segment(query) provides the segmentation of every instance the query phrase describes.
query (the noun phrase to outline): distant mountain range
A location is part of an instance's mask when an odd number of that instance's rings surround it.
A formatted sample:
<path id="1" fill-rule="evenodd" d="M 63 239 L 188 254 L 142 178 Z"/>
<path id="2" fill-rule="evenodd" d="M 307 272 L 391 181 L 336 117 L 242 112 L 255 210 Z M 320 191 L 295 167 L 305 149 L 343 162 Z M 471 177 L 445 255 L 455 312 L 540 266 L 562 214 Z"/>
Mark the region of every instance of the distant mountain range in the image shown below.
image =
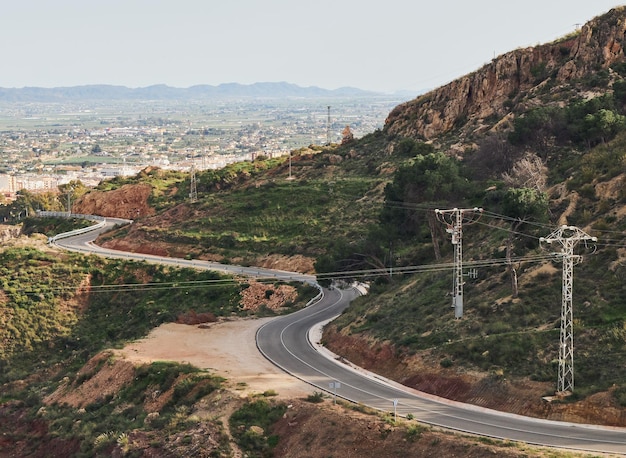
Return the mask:
<path id="1" fill-rule="evenodd" d="M 140 88 L 130 88 L 122 86 L 108 85 L 89 85 L 69 87 L 46 88 L 36 87 L 12 88 L 0 88 L 0 101 L 11 102 L 52 102 L 94 100 L 182 100 L 244 98 L 309 98 L 342 97 L 381 96 L 385 94 L 347 87 L 331 90 L 324 89 L 317 87 L 302 87 L 294 84 L 283 82 L 265 82 L 246 85 L 235 83 L 220 84 L 216 86 L 208 85 L 198 85 L 187 88 L 178 88 L 165 85 L 156 85 Z"/>

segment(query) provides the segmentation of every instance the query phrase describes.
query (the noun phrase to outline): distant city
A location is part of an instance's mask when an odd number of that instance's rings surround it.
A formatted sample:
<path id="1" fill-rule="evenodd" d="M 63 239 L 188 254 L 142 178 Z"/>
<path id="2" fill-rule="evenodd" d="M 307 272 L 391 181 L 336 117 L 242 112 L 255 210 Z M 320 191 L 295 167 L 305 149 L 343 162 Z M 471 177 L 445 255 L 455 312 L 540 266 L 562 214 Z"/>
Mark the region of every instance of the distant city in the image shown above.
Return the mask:
<path id="1" fill-rule="evenodd" d="M 131 176 L 150 166 L 176 170 L 201 170 L 221 168 L 233 162 L 253 159 L 260 155 L 271 157 L 284 155 L 298 148 L 341 141 L 343 129 L 349 125 L 356 139 L 381 128 L 391 109 L 408 98 L 372 94 L 325 97 L 234 97 L 214 99 L 156 100 L 82 100 L 73 98 L 69 101 L 14 101 L 0 100 L 0 192 L 10 201 L 20 189 L 32 192 L 57 191 L 57 186 L 79 179 L 85 186 L 94 187 L 104 179 L 116 176 Z"/>

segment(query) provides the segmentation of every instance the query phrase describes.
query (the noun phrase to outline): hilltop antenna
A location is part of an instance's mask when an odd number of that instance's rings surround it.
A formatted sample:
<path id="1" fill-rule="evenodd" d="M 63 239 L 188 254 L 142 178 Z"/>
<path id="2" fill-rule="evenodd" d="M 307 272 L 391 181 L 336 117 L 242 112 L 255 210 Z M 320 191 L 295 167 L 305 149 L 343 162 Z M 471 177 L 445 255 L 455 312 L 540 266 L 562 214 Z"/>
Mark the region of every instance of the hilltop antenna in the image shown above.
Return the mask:
<path id="1" fill-rule="evenodd" d="M 327 106 L 327 140 L 326 144 L 328 147 L 331 143 L 331 135 L 330 131 L 331 121 L 331 106 Z"/>
<path id="2" fill-rule="evenodd" d="M 563 225 L 548 236 L 539 238 L 540 245 L 543 242 L 547 243 L 558 242 L 562 245 L 561 254 L 563 261 L 562 288 L 561 320 L 559 354 L 559 365 L 557 391 L 561 393 L 573 392 L 574 386 L 573 339 L 573 310 L 572 301 L 573 279 L 573 265 L 582 262 L 582 256 L 573 254 L 573 248 L 581 241 L 589 241 L 596 242 L 597 238 L 589 235 L 577 227 Z"/>
<path id="3" fill-rule="evenodd" d="M 197 188 L 196 177 L 195 162 L 192 162 L 192 164 L 190 174 L 191 175 L 190 180 L 190 192 L 189 196 L 190 198 L 190 202 L 193 203 L 197 202 Z"/>
<path id="4" fill-rule="evenodd" d="M 455 310 L 455 318 L 460 319 L 463 315 L 463 285 L 462 246 L 462 227 L 465 219 L 465 224 L 472 224 L 478 221 L 484 209 L 476 207 L 472 209 L 460 209 L 456 208 L 448 210 L 442 210 L 436 209 L 435 212 L 439 221 L 446 225 L 446 232 L 451 234 L 454 247 L 454 269 L 452 299 L 452 306 Z"/>

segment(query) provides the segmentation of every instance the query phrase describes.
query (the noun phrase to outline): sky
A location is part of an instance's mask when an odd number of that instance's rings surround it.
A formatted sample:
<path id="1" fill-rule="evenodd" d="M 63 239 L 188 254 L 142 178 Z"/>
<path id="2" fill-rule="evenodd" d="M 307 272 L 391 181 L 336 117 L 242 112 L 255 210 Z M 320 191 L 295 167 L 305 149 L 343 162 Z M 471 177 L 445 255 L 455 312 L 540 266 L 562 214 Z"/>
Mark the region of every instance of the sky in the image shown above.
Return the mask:
<path id="1" fill-rule="evenodd" d="M 581 25 L 623 3 L 612 0 L 426 0 L 47 0 L 5 1 L 0 16 L 0 88 L 76 86 L 91 84 L 106 84 L 139 87 L 161 84 L 183 88 L 201 84 L 281 82 L 332 89 L 348 86 L 366 90 L 389 93 L 402 90 L 418 92 L 440 86 L 479 68 L 496 56 L 516 49 L 550 42 L 575 31 Z"/>

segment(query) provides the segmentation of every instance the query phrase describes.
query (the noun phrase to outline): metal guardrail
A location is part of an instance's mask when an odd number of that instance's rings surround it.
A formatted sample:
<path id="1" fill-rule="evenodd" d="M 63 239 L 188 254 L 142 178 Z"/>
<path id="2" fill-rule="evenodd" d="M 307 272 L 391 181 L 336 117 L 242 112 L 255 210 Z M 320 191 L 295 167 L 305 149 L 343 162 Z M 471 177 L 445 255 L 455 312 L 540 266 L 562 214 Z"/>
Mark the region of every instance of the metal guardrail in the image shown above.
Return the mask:
<path id="1" fill-rule="evenodd" d="M 83 214 L 74 213 L 66 212 L 48 211 L 36 210 L 37 216 L 44 217 L 58 217 L 69 218 L 74 217 L 74 218 L 90 220 L 97 221 L 102 221 L 106 218 L 97 215 Z"/>
<path id="2" fill-rule="evenodd" d="M 93 231 L 101 228 L 106 225 L 106 220 L 104 217 L 93 215 L 78 214 L 67 212 L 36 211 L 38 217 L 48 217 L 75 218 L 95 221 L 99 221 L 97 224 L 83 228 L 78 229 L 56 235 L 48 238 L 48 243 L 53 243 L 57 240 Z"/>
<path id="3" fill-rule="evenodd" d="M 318 302 L 322 300 L 324 296 L 324 292 L 322 287 L 316 282 L 308 282 L 310 285 L 316 287 L 319 291 L 318 295 L 317 295 L 306 303 L 305 307 L 309 307 L 309 306 Z"/>

